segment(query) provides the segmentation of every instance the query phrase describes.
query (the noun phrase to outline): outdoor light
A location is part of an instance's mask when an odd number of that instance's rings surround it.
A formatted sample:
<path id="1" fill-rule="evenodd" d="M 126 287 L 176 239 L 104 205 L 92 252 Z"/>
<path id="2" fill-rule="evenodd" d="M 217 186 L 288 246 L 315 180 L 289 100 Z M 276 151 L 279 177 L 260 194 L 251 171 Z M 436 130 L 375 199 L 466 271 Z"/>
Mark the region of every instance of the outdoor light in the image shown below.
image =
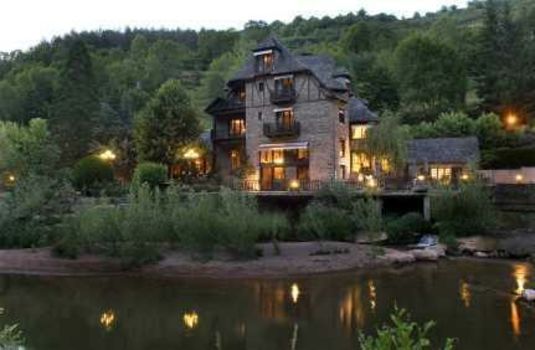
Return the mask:
<path id="1" fill-rule="evenodd" d="M 184 154 L 184 158 L 189 159 L 198 159 L 200 156 L 199 151 L 198 153 L 195 149 L 191 148 L 192 149 L 188 149 Z"/>
<path id="2" fill-rule="evenodd" d="M 366 186 L 372 188 L 378 187 L 377 186 L 377 181 L 372 175 L 366 177 Z"/>
<path id="3" fill-rule="evenodd" d="M 420 175 L 417 176 L 417 180 L 421 182 L 425 181 L 425 175 L 420 174 Z"/>
<path id="4" fill-rule="evenodd" d="M 294 180 L 290 181 L 290 182 L 289 186 L 291 190 L 298 190 L 300 188 L 300 184 L 298 180 Z"/>
<path id="5" fill-rule="evenodd" d="M 513 114 L 514 113 L 510 113 L 506 116 L 505 121 L 507 126 L 511 128 L 517 125 L 519 120 L 517 115 Z"/>
<path id="6" fill-rule="evenodd" d="M 189 329 L 193 329 L 197 327 L 199 321 L 199 317 L 197 313 L 194 311 L 190 313 L 185 313 L 183 316 L 183 321 L 185 326 Z"/>
<path id="7" fill-rule="evenodd" d="M 359 182 L 363 182 L 364 180 L 364 175 L 361 173 L 359 173 L 357 178 Z"/>
<path id="8" fill-rule="evenodd" d="M 17 178 L 13 175 L 9 175 L 8 177 L 8 181 L 12 183 L 14 183 L 16 179 Z"/>
<path id="9" fill-rule="evenodd" d="M 112 161 L 116 159 L 116 155 L 110 150 L 108 149 L 99 154 L 99 158 L 105 161 Z"/>
<path id="10" fill-rule="evenodd" d="M 462 174 L 461 176 L 461 180 L 466 181 L 468 181 L 470 177 L 469 176 L 468 174 Z"/>
<path id="11" fill-rule="evenodd" d="M 113 327 L 114 322 L 115 324 L 116 319 L 115 314 L 112 310 L 108 310 L 101 315 L 100 320 L 101 325 L 107 330 L 111 330 Z"/>
<path id="12" fill-rule="evenodd" d="M 522 174 L 517 174 L 515 177 L 515 179 L 517 183 L 521 183 L 522 182 L 524 178 Z"/>

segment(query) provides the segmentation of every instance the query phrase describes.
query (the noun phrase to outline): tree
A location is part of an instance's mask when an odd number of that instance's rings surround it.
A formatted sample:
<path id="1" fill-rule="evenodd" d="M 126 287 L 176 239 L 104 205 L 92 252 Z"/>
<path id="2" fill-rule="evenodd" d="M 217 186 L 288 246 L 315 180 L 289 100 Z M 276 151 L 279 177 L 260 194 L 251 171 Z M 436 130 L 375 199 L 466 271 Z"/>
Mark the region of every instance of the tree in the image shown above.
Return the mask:
<path id="1" fill-rule="evenodd" d="M 179 151 L 190 142 L 197 138 L 200 131 L 198 115 L 192 104 L 190 98 L 178 80 L 169 80 L 160 87 L 156 94 L 142 111 L 136 115 L 134 122 L 134 138 L 139 160 L 163 163 L 169 166 L 173 164 Z"/>
<path id="2" fill-rule="evenodd" d="M 441 42 L 419 34 L 415 34 L 408 37 L 399 44 L 395 52 L 395 72 L 398 80 L 401 97 L 402 105 L 406 105 L 408 110 L 417 112 L 422 115 L 411 115 L 408 121 L 412 121 L 424 119 L 431 120 L 440 112 L 458 108 L 463 106 L 466 93 L 467 79 L 463 64 L 458 55 L 452 48 Z"/>
<path id="3" fill-rule="evenodd" d="M 371 29 L 367 23 L 363 21 L 360 21 L 355 24 L 347 29 L 341 40 L 341 44 L 347 52 L 358 53 L 369 51 L 371 49 L 372 41 L 372 33 Z"/>
<path id="4" fill-rule="evenodd" d="M 94 76 L 92 61 L 86 45 L 80 40 L 74 40 L 69 44 L 65 62 L 61 68 L 59 93 L 53 108 L 51 119 L 51 127 L 62 151 L 62 163 L 71 164 L 87 154 L 100 109 Z"/>
<path id="5" fill-rule="evenodd" d="M 409 138 L 409 131 L 400 124 L 400 119 L 397 115 L 387 112 L 382 115 L 380 124 L 370 129 L 368 133 L 368 137 L 366 142 L 366 146 L 370 154 L 373 154 L 380 159 L 387 159 L 393 168 L 400 170 L 405 163 L 407 152 L 407 142 Z"/>

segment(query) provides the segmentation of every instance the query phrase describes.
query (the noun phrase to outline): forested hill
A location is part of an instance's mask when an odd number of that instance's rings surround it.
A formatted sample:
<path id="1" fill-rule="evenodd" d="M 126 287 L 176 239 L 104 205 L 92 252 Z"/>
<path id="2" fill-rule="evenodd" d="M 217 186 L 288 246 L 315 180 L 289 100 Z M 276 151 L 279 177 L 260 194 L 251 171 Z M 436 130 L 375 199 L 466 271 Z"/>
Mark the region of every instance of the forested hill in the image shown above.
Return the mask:
<path id="1" fill-rule="evenodd" d="M 284 43 L 297 52 L 325 53 L 333 56 L 352 73 L 356 91 L 377 111 L 390 110 L 398 113 L 409 123 L 434 120 L 441 112 L 462 111 L 474 116 L 486 111 L 504 112 L 511 109 L 527 121 L 535 115 L 535 0 L 471 1 L 466 9 L 445 8 L 435 13 L 417 14 L 406 20 L 383 14 L 370 16 L 363 10 L 334 18 L 296 18 L 290 23 L 248 22 L 243 30 L 168 30 L 134 29 L 72 33 L 40 44 L 26 52 L 0 53 L 0 119 L 24 122 L 37 117 L 49 119 L 56 133 L 69 133 L 71 138 L 65 144 L 94 141 L 105 142 L 128 134 L 133 118 L 166 80 L 178 79 L 188 91 L 200 113 L 211 99 L 223 93 L 224 81 L 236 70 L 251 47 L 270 33 L 278 35 Z"/>

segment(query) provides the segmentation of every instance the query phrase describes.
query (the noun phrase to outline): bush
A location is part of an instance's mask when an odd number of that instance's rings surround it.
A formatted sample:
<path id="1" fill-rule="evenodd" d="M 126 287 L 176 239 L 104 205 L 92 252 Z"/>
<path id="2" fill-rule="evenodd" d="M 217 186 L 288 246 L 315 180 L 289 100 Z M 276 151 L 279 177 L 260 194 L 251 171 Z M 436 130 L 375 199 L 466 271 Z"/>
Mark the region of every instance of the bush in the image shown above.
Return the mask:
<path id="1" fill-rule="evenodd" d="M 420 213 L 412 212 L 413 213 L 408 213 L 398 218 L 392 219 L 387 222 L 386 227 L 389 243 L 396 244 L 402 244 L 413 243 L 418 235 L 431 232 L 432 228 L 430 223 L 424 219 Z"/>
<path id="2" fill-rule="evenodd" d="M 396 308 L 395 312 L 391 316 L 391 325 L 385 324 L 377 331 L 377 336 L 366 336 L 361 332 L 359 339 L 361 350 L 419 350 L 435 348 L 437 346 L 432 346 L 428 336 L 429 331 L 434 327 L 435 323 L 432 321 L 426 322 L 423 326 L 411 321 L 410 317 L 405 310 Z M 448 338 L 443 348 L 445 350 L 452 350 L 454 341 L 450 338 Z"/>
<path id="3" fill-rule="evenodd" d="M 452 235 L 457 236 L 481 234 L 487 233 L 496 226 L 496 221 L 495 209 L 492 203 L 490 191 L 483 185 L 478 183 L 469 183 L 461 186 L 459 190 L 447 189 L 439 195 L 432 198 L 432 216 L 441 235 Z"/>
<path id="4" fill-rule="evenodd" d="M 524 147 L 522 148 L 501 148 L 487 151 L 484 155 L 485 164 L 482 164 L 483 168 L 492 169 L 516 169 L 522 167 L 531 167 L 535 166 L 535 147 Z"/>
<path id="5" fill-rule="evenodd" d="M 339 208 L 328 206 L 317 201 L 314 201 L 307 206 L 304 212 L 301 216 L 298 228 L 298 236 L 302 239 L 316 239 L 321 241 L 326 240 L 346 240 L 354 234 L 354 225 L 352 219 L 347 211 Z"/>
<path id="6" fill-rule="evenodd" d="M 167 168 L 165 165 L 156 163 L 148 162 L 144 162 L 137 166 L 134 172 L 132 183 L 133 188 L 135 189 L 139 188 L 142 184 L 148 184 L 150 188 L 154 188 L 166 182 L 167 180 Z"/>
<path id="7" fill-rule="evenodd" d="M 383 228 L 383 221 L 382 216 L 381 209 L 377 201 L 371 198 L 367 197 L 366 198 L 357 200 L 352 204 L 352 208 L 351 215 L 354 221 L 355 226 L 358 231 L 370 234 L 380 233 Z"/>
<path id="8" fill-rule="evenodd" d="M 112 166 L 108 163 L 96 156 L 92 155 L 93 156 L 88 156 L 78 161 L 73 168 L 73 185 L 79 190 L 81 190 L 87 193 L 93 193 L 99 190 L 102 185 L 112 182 L 114 178 Z"/>

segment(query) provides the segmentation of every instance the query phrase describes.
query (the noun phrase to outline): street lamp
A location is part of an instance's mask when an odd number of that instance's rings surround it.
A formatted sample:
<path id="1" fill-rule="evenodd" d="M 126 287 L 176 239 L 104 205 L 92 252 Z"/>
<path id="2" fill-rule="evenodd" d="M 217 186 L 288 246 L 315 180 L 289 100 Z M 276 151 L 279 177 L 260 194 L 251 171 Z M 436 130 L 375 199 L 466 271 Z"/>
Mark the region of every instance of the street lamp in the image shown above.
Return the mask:
<path id="1" fill-rule="evenodd" d="M 193 148 L 189 148 L 184 154 L 184 158 L 186 159 L 190 159 L 192 160 L 200 158 L 200 153 Z"/>

